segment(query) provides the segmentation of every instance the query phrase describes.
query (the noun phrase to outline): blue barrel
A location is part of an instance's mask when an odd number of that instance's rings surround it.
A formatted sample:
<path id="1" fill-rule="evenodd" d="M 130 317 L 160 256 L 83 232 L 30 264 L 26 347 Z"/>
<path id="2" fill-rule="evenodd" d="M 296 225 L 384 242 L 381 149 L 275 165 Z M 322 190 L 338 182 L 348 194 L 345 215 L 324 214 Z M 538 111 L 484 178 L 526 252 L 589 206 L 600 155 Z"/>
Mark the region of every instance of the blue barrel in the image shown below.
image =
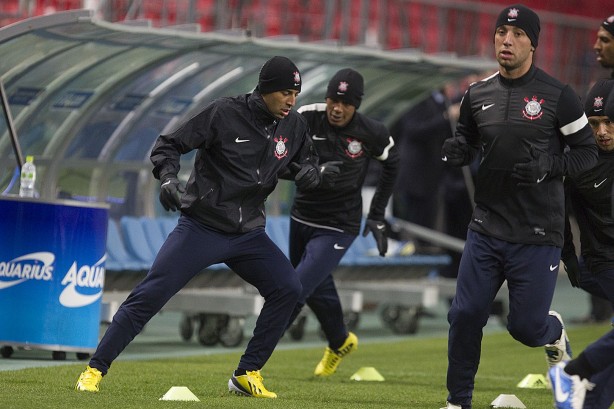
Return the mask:
<path id="1" fill-rule="evenodd" d="M 98 342 L 102 293 L 104 285 L 106 242 L 108 219 L 108 206 L 71 201 L 43 201 L 34 199 L 0 198 L 0 312 L 0 344 L 31 347 L 56 351 L 93 352 Z"/>

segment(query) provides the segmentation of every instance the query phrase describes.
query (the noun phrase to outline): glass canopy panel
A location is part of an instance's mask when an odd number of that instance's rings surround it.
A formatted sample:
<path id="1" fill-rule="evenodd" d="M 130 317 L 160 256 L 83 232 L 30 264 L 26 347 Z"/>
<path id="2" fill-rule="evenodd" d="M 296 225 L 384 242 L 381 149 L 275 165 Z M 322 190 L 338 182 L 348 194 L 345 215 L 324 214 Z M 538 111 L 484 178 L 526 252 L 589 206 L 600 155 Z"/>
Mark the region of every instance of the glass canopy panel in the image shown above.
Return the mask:
<path id="1" fill-rule="evenodd" d="M 90 43 L 85 43 L 65 50 L 30 68 L 27 74 L 12 82 L 7 91 L 16 126 L 20 129 L 19 140 L 23 151 L 33 155 L 42 155 L 50 141 L 54 140 L 56 133 L 70 114 L 69 107 L 74 110 L 81 108 L 94 97 L 95 90 L 91 87 L 67 89 L 80 75 L 93 71 L 105 61 L 125 51 L 126 47 L 121 47 Z"/>
<path id="2" fill-rule="evenodd" d="M 48 113 L 62 118 L 62 133 L 67 139 L 75 135 L 69 142 L 62 139 L 55 140 L 46 147 L 45 154 L 52 155 L 59 154 L 76 158 L 97 158 L 100 152 L 120 122 L 122 118 L 113 117 L 99 123 L 94 127 L 80 127 L 79 124 L 93 112 L 99 112 L 104 105 L 116 95 L 118 87 L 124 85 L 126 80 L 132 77 L 141 70 L 153 63 L 168 56 L 171 51 L 167 49 L 145 48 L 135 48 L 114 56 L 100 63 L 91 69 L 84 72 L 72 81 L 66 84 L 56 98 L 53 107 L 47 109 Z M 62 152 L 67 144 L 66 153 Z"/>
<path id="3" fill-rule="evenodd" d="M 178 118 L 181 118 L 193 103 L 195 97 L 207 87 L 230 72 L 240 67 L 239 57 L 229 57 L 225 55 L 203 51 L 189 53 L 184 57 L 197 66 L 190 74 L 174 84 L 153 101 L 151 105 L 137 117 L 126 132 L 120 143 L 114 149 L 113 161 L 147 161 L 155 140 L 167 126 Z M 166 75 L 177 75 L 178 69 Z M 221 84 L 222 88 L 228 84 Z"/>

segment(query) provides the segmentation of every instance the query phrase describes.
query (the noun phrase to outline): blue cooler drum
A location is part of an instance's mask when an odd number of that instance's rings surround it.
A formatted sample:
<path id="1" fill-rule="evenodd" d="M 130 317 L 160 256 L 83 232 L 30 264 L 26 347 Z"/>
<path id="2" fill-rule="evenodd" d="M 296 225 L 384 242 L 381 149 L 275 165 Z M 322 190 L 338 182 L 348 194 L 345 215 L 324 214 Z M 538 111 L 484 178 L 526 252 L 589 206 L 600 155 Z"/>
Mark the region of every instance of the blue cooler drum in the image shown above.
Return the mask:
<path id="1" fill-rule="evenodd" d="M 71 201 L 44 201 L 33 199 L 11 198 L 0 198 L 0 312 L 0 345 L 4 345 L 1 355 L 9 357 L 13 346 L 54 351 L 54 359 L 63 359 L 67 350 L 87 355 L 96 348 L 99 334 L 101 302 L 105 275 L 105 260 L 108 217 L 108 206 L 103 204 L 93 204 Z"/>

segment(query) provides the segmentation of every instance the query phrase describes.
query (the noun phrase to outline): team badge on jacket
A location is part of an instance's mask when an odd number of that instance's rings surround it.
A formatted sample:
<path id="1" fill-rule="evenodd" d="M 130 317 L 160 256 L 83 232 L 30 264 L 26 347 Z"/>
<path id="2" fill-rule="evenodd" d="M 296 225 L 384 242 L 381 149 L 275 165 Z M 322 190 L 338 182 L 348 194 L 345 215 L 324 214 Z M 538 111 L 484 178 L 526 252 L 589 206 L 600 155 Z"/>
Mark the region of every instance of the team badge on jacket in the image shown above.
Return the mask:
<path id="1" fill-rule="evenodd" d="M 525 96 L 524 101 L 528 103 L 526 104 L 523 112 L 523 116 L 528 119 L 533 120 L 539 119 L 543 114 L 541 103 L 542 104 L 545 102 L 543 98 L 538 101 L 537 96 L 533 96 L 531 100 L 527 99 L 529 98 Z"/>
<path id="2" fill-rule="evenodd" d="M 346 152 L 351 158 L 355 158 L 361 156 L 363 153 L 362 143 L 359 141 L 351 138 L 347 138 L 348 145 L 346 151 Z"/>
<path id="3" fill-rule="evenodd" d="M 287 148 L 285 144 L 288 140 L 288 138 L 284 138 L 284 137 L 280 135 L 279 137 L 273 139 L 276 143 L 275 150 L 275 156 L 279 159 L 281 159 L 288 155 L 288 151 Z"/>

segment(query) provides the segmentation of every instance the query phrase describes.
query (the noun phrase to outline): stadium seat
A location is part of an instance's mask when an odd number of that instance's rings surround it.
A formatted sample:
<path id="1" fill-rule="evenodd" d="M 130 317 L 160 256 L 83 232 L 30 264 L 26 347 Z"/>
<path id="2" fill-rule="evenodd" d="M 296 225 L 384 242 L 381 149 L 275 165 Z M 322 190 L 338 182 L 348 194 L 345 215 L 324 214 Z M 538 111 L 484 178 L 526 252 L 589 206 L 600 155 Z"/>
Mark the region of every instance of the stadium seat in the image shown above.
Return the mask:
<path id="1" fill-rule="evenodd" d="M 148 217 L 142 217 L 139 219 L 143 229 L 150 249 L 155 256 L 158 253 L 167 236 L 158 220 L 154 218 Z"/>
<path id="2" fill-rule="evenodd" d="M 124 242 L 120 230 L 116 221 L 109 218 L 107 234 L 107 243 L 106 248 L 107 258 L 105 262 L 105 269 L 112 271 L 139 271 L 147 269 L 147 264 L 135 259 L 129 254 L 124 246 Z"/>
<path id="3" fill-rule="evenodd" d="M 156 255 L 152 250 L 140 220 L 136 217 L 128 216 L 123 216 L 120 220 L 120 224 L 123 237 L 124 237 L 127 251 L 136 259 L 144 263 L 148 268 L 150 268 Z"/>

